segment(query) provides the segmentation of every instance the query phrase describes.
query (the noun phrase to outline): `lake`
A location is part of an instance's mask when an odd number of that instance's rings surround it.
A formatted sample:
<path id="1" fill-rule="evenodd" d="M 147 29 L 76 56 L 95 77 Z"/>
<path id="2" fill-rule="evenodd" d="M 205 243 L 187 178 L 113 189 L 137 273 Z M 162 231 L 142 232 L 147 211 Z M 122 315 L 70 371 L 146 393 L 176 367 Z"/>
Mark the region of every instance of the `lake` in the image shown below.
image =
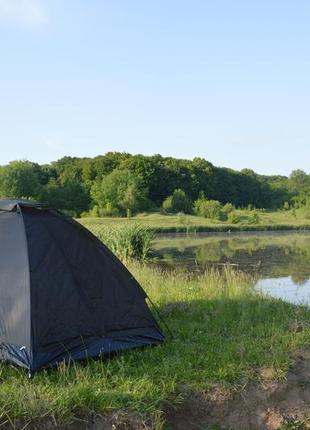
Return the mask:
<path id="1" fill-rule="evenodd" d="M 293 303 L 298 303 L 310 304 L 310 233 L 285 232 L 273 233 L 268 232 L 252 233 L 201 233 L 193 235 L 175 234 L 158 236 L 153 246 L 153 254 L 156 259 L 156 264 L 166 268 L 182 267 L 193 272 L 201 272 L 211 267 L 222 268 L 228 264 L 238 269 L 255 275 L 258 280 L 255 287 L 263 292 Z"/>

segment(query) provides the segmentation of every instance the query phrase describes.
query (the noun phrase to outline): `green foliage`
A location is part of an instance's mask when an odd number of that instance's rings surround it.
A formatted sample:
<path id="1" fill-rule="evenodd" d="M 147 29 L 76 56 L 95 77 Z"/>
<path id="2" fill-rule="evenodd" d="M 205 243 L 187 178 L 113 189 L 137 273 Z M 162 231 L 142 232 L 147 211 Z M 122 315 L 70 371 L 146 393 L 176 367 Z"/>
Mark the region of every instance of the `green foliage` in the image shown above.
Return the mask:
<path id="1" fill-rule="evenodd" d="M 175 190 L 182 190 L 186 196 L 181 206 L 173 210 L 174 214 L 181 211 L 190 213 L 192 208 L 187 203 L 197 200 L 202 190 L 207 200 L 219 201 L 223 206 L 222 215 L 224 219 L 232 211 L 232 207 L 279 209 L 287 202 L 290 207 L 302 208 L 310 204 L 310 176 L 301 170 L 293 171 L 289 178 L 284 176 L 267 176 L 259 175 L 249 169 L 244 169 L 240 172 L 225 168 L 217 168 L 203 158 L 196 158 L 192 160 L 176 159 L 171 157 L 135 155 L 124 153 L 110 152 L 104 155 L 92 158 L 65 157 L 48 165 L 40 165 L 26 161 L 15 161 L 5 166 L 0 167 L 0 196 L 22 197 L 44 199 L 51 205 L 72 214 L 87 213 L 95 204 L 99 207 L 101 216 L 120 214 L 125 217 L 128 208 L 133 215 L 138 211 L 160 208 L 166 199 L 165 205 L 169 208 L 173 207 L 172 197 Z M 107 179 L 113 174 L 117 184 L 116 190 L 112 190 L 112 180 Z M 106 193 L 102 188 L 102 184 L 109 186 Z"/>
<path id="2" fill-rule="evenodd" d="M 228 219 L 228 223 L 231 224 L 238 224 L 241 220 L 240 216 L 235 212 L 231 212 L 230 214 L 229 212 Z"/>
<path id="3" fill-rule="evenodd" d="M 28 161 L 13 161 L 5 166 L 0 167 L 0 197 L 23 198 L 39 198 L 41 187 L 35 164 Z"/>
<path id="4" fill-rule="evenodd" d="M 171 196 L 168 196 L 164 201 L 162 206 L 163 208 L 166 212 L 175 213 L 182 212 L 186 213 L 190 213 L 192 209 L 192 205 L 191 202 L 183 190 L 179 189 L 176 189 Z"/>
<path id="5" fill-rule="evenodd" d="M 215 219 L 219 220 L 223 218 L 222 206 L 220 202 L 216 200 L 209 200 L 205 198 L 203 194 L 201 194 L 199 198 L 194 202 L 194 209 L 196 214 L 198 215 L 206 218 Z"/>
<path id="6" fill-rule="evenodd" d="M 51 179 L 42 191 L 41 195 L 43 200 L 47 202 L 49 206 L 61 210 L 69 215 L 74 216 L 79 216 L 82 212 L 87 210 L 89 206 L 89 194 L 87 189 L 76 179 L 70 179 L 68 178 L 61 183 L 61 180 Z"/>
<path id="7" fill-rule="evenodd" d="M 226 203 L 222 208 L 223 213 L 225 213 L 227 215 L 233 212 L 234 210 L 235 212 L 235 208 L 234 205 L 230 203 Z"/>
<path id="8" fill-rule="evenodd" d="M 149 229 L 137 224 L 127 226 L 123 226 L 107 227 L 95 225 L 90 225 L 89 227 L 90 231 L 94 234 L 107 246 L 123 261 L 135 260 L 140 261 L 144 261 L 148 260 L 150 256 L 151 248 L 154 237 L 154 233 Z"/>
<path id="9" fill-rule="evenodd" d="M 259 215 L 257 211 L 253 210 L 254 211 L 251 211 L 249 216 L 248 219 L 248 223 L 251 224 L 259 224 L 260 220 L 260 219 Z"/>
<path id="10" fill-rule="evenodd" d="M 306 212 L 305 210 L 304 217 L 305 219 L 310 220 L 310 212 L 308 209 Z"/>
<path id="11" fill-rule="evenodd" d="M 138 176 L 136 176 L 128 170 L 122 170 L 116 169 L 102 179 L 95 182 L 91 189 L 91 195 L 94 201 L 100 208 L 104 209 L 105 214 L 114 215 L 119 214 L 125 217 L 128 209 L 132 213 L 134 213 L 145 208 L 147 203 L 147 190 L 144 185 L 142 179 Z"/>
<path id="12" fill-rule="evenodd" d="M 310 182 L 309 177 L 303 170 L 298 169 L 293 171 L 292 171 L 290 176 L 289 178 L 291 186 L 294 189 L 300 189 L 305 187 L 310 184 L 308 183 Z"/>

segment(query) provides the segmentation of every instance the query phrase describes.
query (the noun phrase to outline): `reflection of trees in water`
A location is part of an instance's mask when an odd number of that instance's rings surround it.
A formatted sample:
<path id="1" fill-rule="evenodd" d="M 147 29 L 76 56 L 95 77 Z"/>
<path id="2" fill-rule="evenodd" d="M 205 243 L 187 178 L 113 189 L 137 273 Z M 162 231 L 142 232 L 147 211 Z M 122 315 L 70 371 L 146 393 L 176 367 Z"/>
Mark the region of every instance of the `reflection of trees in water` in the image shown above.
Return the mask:
<path id="1" fill-rule="evenodd" d="M 182 243 L 175 247 L 171 246 L 169 248 L 165 247 L 165 257 L 171 263 L 173 259 L 181 257 L 183 263 L 190 265 L 195 261 L 203 267 L 217 263 L 226 263 L 239 264 L 240 269 L 248 270 L 252 270 L 255 265 L 261 267 L 260 271 L 271 276 L 291 276 L 295 283 L 302 285 L 310 278 L 310 236 L 272 236 L 254 237 L 248 236 L 225 238 L 210 237 L 206 239 L 200 239 L 191 242 L 190 246 L 186 246 L 186 241 L 182 241 Z M 167 258 L 169 254 L 172 258 Z"/>
<path id="2" fill-rule="evenodd" d="M 290 273 L 290 275 L 294 283 L 301 286 L 305 285 L 310 279 L 310 276 L 302 273 L 297 272 L 299 271 L 294 272 L 293 273 L 294 269 L 292 266 Z"/>

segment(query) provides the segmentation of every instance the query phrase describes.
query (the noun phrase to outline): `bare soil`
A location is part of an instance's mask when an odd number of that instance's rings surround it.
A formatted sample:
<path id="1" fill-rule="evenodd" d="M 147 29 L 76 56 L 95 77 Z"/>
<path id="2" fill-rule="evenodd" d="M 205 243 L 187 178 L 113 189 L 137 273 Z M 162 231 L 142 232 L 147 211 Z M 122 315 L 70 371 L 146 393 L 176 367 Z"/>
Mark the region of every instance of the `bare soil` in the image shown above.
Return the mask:
<path id="1" fill-rule="evenodd" d="M 274 380 L 274 370 L 265 368 L 254 370 L 258 377 L 258 382 L 251 382 L 245 381 L 241 390 L 234 395 L 228 390 L 218 387 L 206 393 L 196 392 L 186 392 L 186 388 L 183 388 L 186 401 L 178 408 L 167 408 L 166 419 L 168 428 L 175 430 L 198 430 L 215 428 L 220 429 L 243 430 L 276 430 L 285 428 L 297 430 L 310 429 L 310 349 L 296 356 L 292 367 L 282 380 Z"/>

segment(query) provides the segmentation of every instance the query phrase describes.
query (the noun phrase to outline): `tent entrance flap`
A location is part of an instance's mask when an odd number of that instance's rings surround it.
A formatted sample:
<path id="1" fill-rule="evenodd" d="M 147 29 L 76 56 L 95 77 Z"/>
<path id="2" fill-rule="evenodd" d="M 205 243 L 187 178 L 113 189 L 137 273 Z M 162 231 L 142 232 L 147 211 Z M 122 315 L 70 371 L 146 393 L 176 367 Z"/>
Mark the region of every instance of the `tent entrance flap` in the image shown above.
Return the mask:
<path id="1" fill-rule="evenodd" d="M 20 348 L 24 347 L 29 352 L 31 347 L 30 330 L 30 296 L 29 273 L 29 267 L 27 251 L 27 246 L 22 215 L 15 212 L 6 212 L 1 214 L 0 219 L 0 302 L 0 342 L 10 345 L 14 345 Z"/>

